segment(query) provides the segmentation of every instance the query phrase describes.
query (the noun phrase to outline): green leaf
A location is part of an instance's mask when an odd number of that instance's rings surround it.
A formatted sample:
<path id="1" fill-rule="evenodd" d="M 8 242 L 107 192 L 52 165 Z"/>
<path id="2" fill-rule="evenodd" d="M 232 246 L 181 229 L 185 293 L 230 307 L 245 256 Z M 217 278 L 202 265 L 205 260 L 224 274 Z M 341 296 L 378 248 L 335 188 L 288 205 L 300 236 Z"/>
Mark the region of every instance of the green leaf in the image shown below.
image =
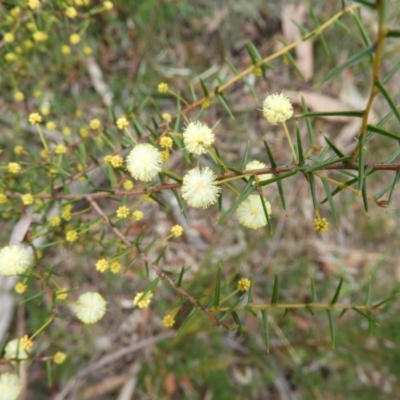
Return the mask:
<path id="1" fill-rule="evenodd" d="M 279 288 L 279 283 L 278 276 L 276 273 L 274 281 L 273 291 L 271 299 L 271 304 L 276 304 L 278 300 Z"/>
<path id="2" fill-rule="evenodd" d="M 191 82 L 189 85 L 189 86 L 193 101 L 194 102 L 198 101 L 197 100 L 197 97 L 193 86 Z"/>
<path id="3" fill-rule="evenodd" d="M 337 163 L 346 162 L 349 158 L 351 156 L 344 156 L 346 157 L 337 158 L 327 161 L 317 165 L 312 166 L 304 170 L 304 173 L 309 173 L 313 171 L 322 169 L 330 165 L 336 164 Z"/>
<path id="4" fill-rule="evenodd" d="M 154 262 L 155 265 L 159 265 L 158 264 L 165 252 L 168 247 L 168 245 L 165 245 L 158 256 L 157 257 L 155 261 Z"/>
<path id="5" fill-rule="evenodd" d="M 155 278 L 151 283 L 144 288 L 143 293 L 138 300 L 138 303 L 145 298 L 147 294 L 151 291 L 152 291 L 152 289 L 156 287 L 160 280 L 159 278 Z"/>
<path id="6" fill-rule="evenodd" d="M 365 153 L 364 140 L 364 136 L 360 137 L 359 138 L 358 144 L 359 150 L 359 155 L 358 176 L 358 191 L 362 193 L 364 183 L 365 181 Z"/>
<path id="7" fill-rule="evenodd" d="M 246 145 L 245 151 L 244 154 L 240 168 L 242 170 L 244 170 L 246 165 L 247 165 L 248 161 L 249 151 L 249 146 L 250 142 L 248 141 Z"/>
<path id="8" fill-rule="evenodd" d="M 233 310 L 231 314 L 233 318 L 233 319 L 235 322 L 236 323 L 239 335 L 242 335 L 243 331 L 241 323 L 237 313 L 234 311 Z"/>
<path id="9" fill-rule="evenodd" d="M 254 290 L 253 277 L 251 279 L 250 289 L 249 287 L 248 296 L 247 303 L 252 303 L 253 301 L 253 294 Z"/>
<path id="10" fill-rule="evenodd" d="M 314 174 L 310 173 L 305 173 L 306 177 L 310 185 L 310 187 L 312 198 L 313 206 L 315 213 L 318 209 L 318 204 L 316 196 L 315 179 Z"/>
<path id="11" fill-rule="evenodd" d="M 180 273 L 178 277 L 178 279 L 176 283 L 179 288 L 181 286 L 184 274 L 186 271 L 184 266 L 182 266 Z"/>
<path id="12" fill-rule="evenodd" d="M 246 41 L 245 44 L 246 49 L 249 54 L 250 57 L 253 65 L 258 65 L 258 60 L 259 62 L 262 58 L 257 49 L 252 42 L 248 41 Z"/>
<path id="13" fill-rule="evenodd" d="M 391 189 L 388 200 L 388 204 L 387 207 L 389 207 L 392 201 L 393 197 L 394 194 L 398 185 L 400 178 L 400 172 L 399 169 L 396 173 L 395 178 L 391 186 Z"/>
<path id="14" fill-rule="evenodd" d="M 311 295 L 312 303 L 315 303 L 317 300 L 316 288 L 314 279 L 315 278 L 311 277 Z"/>
<path id="15" fill-rule="evenodd" d="M 370 304 L 371 300 L 371 298 L 372 282 L 371 277 L 369 277 L 367 291 L 366 297 L 365 304 Z"/>
<path id="16" fill-rule="evenodd" d="M 396 73 L 400 68 L 400 60 L 391 70 L 382 80 L 383 84 L 386 84 Z"/>
<path id="17" fill-rule="evenodd" d="M 288 51 L 284 56 L 292 66 L 296 72 L 304 81 L 306 80 L 301 70 L 298 66 L 297 63 L 293 57 Z M 285 46 L 287 46 L 287 42 L 283 40 L 278 38 L 278 41 L 282 43 Z"/>
<path id="18" fill-rule="evenodd" d="M 246 311 L 253 316 L 257 318 L 258 316 L 256 312 L 248 306 L 245 306 L 244 310 L 245 308 L 245 312 Z"/>
<path id="19" fill-rule="evenodd" d="M 398 120 L 399 122 L 400 120 L 400 113 L 395 102 L 394 102 L 386 88 L 385 88 L 381 82 L 377 81 L 376 80 L 375 85 L 379 90 L 386 100 L 389 106 L 394 114 Z"/>
<path id="20" fill-rule="evenodd" d="M 327 311 L 329 323 L 331 340 L 332 347 L 334 350 L 335 346 L 335 335 L 334 324 L 333 320 L 332 311 L 328 309 L 325 311 Z"/>
<path id="21" fill-rule="evenodd" d="M 376 3 L 371 2 L 367 0 L 353 0 L 354 3 L 358 3 L 366 6 L 375 10 L 376 8 Z"/>
<path id="22" fill-rule="evenodd" d="M 308 109 L 304 98 L 301 95 L 302 106 L 303 110 L 303 114 L 302 114 L 305 118 L 306 122 L 308 139 L 310 148 L 314 146 L 315 144 L 315 142 L 313 130 L 310 118 L 307 116 L 308 112 Z"/>
<path id="23" fill-rule="evenodd" d="M 268 354 L 269 352 L 270 345 L 269 336 L 269 329 L 268 318 L 268 314 L 266 310 L 261 310 L 262 317 L 263 323 L 264 338 L 267 350 Z"/>
<path id="24" fill-rule="evenodd" d="M 236 300 L 222 316 L 219 320 L 221 323 L 231 314 L 234 309 L 239 303 L 242 299 L 241 297 L 240 297 L 236 299 Z"/>
<path id="25" fill-rule="evenodd" d="M 372 125 L 369 125 L 368 123 L 367 127 L 368 131 L 372 131 L 373 132 L 389 138 L 394 139 L 400 142 L 400 136 L 385 130 Z"/>
<path id="26" fill-rule="evenodd" d="M 344 110 L 342 111 L 331 111 L 311 112 L 304 112 L 301 114 L 297 116 L 300 117 L 320 117 L 325 116 L 323 117 L 330 116 L 334 116 L 355 117 L 360 117 L 361 119 L 363 111 L 359 111 L 355 110 L 349 111 Z"/>
<path id="27" fill-rule="evenodd" d="M 219 306 L 220 298 L 220 293 L 221 275 L 221 268 L 219 265 L 217 273 L 217 279 L 215 288 L 214 301 L 214 307 L 218 307 Z"/>
<path id="28" fill-rule="evenodd" d="M 344 279 L 345 278 L 341 277 L 340 281 L 333 298 L 330 304 L 332 305 L 336 304 L 337 301 L 339 297 L 342 286 Z"/>
<path id="29" fill-rule="evenodd" d="M 181 332 L 182 332 L 183 329 L 193 316 L 198 310 L 198 308 L 197 307 L 193 307 L 188 315 L 185 319 L 181 324 L 176 334 L 177 335 Z"/>
<path id="30" fill-rule="evenodd" d="M 304 156 L 303 149 L 301 141 L 300 133 L 297 121 L 296 123 L 296 137 L 297 143 L 298 157 L 299 163 L 300 165 L 304 164 L 305 160 Z"/>
<path id="31" fill-rule="evenodd" d="M 318 35 L 318 39 L 319 39 L 323 47 L 325 52 L 328 57 L 330 56 L 329 49 L 329 48 L 322 34 L 320 32 Z M 318 19 L 315 15 L 313 11 L 313 9 L 310 5 L 309 10 L 309 12 L 310 16 L 314 23 L 316 28 L 320 27 L 320 24 Z"/>
<path id="32" fill-rule="evenodd" d="M 372 306 L 373 309 L 377 308 L 388 302 L 393 300 L 397 297 L 400 292 L 396 292 L 393 294 L 381 301 Z"/>
<path id="33" fill-rule="evenodd" d="M 374 45 L 370 45 L 354 55 L 354 56 L 350 57 L 346 62 L 330 71 L 323 79 L 319 84 L 325 83 L 326 82 L 335 76 L 339 74 L 344 70 L 349 67 L 357 63 L 361 60 L 375 51 L 375 47 Z"/>
<path id="34" fill-rule="evenodd" d="M 200 82 L 204 95 L 204 97 L 208 98 L 209 97 L 209 93 L 205 84 L 203 80 L 200 77 Z"/>
<path id="35" fill-rule="evenodd" d="M 275 161 L 270 148 L 266 140 L 263 140 L 264 146 L 266 150 L 270 163 L 272 168 L 276 168 L 277 166 L 276 162 Z"/>
<path id="36" fill-rule="evenodd" d="M 364 45 L 367 46 L 371 45 L 371 40 L 368 35 L 364 27 L 364 25 L 360 19 L 358 13 L 354 12 L 352 14 L 353 19 L 360 34 L 362 38 Z"/>
<path id="37" fill-rule="evenodd" d="M 220 93 L 216 93 L 216 96 L 217 98 L 223 106 L 227 112 L 229 116 L 233 119 L 234 119 L 233 113 L 231 111 L 224 97 Z"/>
<path id="38" fill-rule="evenodd" d="M 262 205 L 264 214 L 266 218 L 268 226 L 269 226 L 271 232 L 273 231 L 271 222 L 270 217 L 267 210 L 263 195 L 260 192 L 259 195 Z"/>
<path id="39" fill-rule="evenodd" d="M 327 143 L 331 149 L 335 152 L 338 157 L 346 157 L 344 153 L 339 150 L 330 140 L 328 137 L 324 136 L 324 138 Z"/>
<path id="40" fill-rule="evenodd" d="M 242 79 L 243 81 L 250 91 L 255 99 L 257 100 L 258 98 L 253 86 L 247 77 L 243 77 Z M 228 58 L 225 58 L 225 60 L 232 72 L 236 75 L 239 73 L 237 69 Z"/>
<path id="41" fill-rule="evenodd" d="M 334 206 L 333 199 L 331 193 L 329 184 L 326 179 L 322 179 L 322 181 L 326 195 L 328 200 L 332 215 L 336 227 L 338 227 L 338 218 L 335 207 Z"/>
<path id="42" fill-rule="evenodd" d="M 298 172 L 296 171 L 290 171 L 290 172 L 278 175 L 273 178 L 263 181 L 261 181 L 259 185 L 262 186 L 266 186 L 272 183 L 277 182 L 281 180 L 283 180 L 290 176 L 294 175 Z"/>
<path id="43" fill-rule="evenodd" d="M 162 170 L 162 174 L 167 176 L 179 183 L 181 183 L 183 182 L 183 178 L 168 170 Z"/>
<path id="44" fill-rule="evenodd" d="M 305 304 L 305 309 L 310 313 L 312 317 L 315 317 L 315 314 L 311 307 L 312 306 L 306 305 Z"/>
<path id="45" fill-rule="evenodd" d="M 367 194 L 365 178 L 364 177 L 364 181 L 362 187 L 362 195 L 364 207 L 365 212 L 368 213 L 368 207 L 369 209 L 368 202 L 368 198 Z"/>
<path id="46" fill-rule="evenodd" d="M 375 325 L 379 326 L 378 322 L 373 318 L 369 315 L 365 313 L 356 307 L 352 307 L 352 309 L 364 317 L 370 322 L 371 322 Z"/>
<path id="47" fill-rule="evenodd" d="M 386 36 L 389 38 L 390 37 L 399 38 L 400 36 L 400 30 L 396 29 L 389 29 Z"/>

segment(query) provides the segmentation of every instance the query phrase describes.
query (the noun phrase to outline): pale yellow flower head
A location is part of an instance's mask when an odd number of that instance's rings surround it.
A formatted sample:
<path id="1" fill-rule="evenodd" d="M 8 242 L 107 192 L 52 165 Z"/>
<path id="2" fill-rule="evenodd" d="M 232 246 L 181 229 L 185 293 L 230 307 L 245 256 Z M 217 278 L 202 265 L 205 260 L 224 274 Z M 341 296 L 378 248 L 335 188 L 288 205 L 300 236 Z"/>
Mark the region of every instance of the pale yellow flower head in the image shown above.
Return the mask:
<path id="1" fill-rule="evenodd" d="M 65 14 L 68 18 L 73 19 L 76 17 L 77 13 L 76 9 L 73 7 L 69 7 L 65 10 Z"/>
<path id="2" fill-rule="evenodd" d="M 140 180 L 144 182 L 148 182 L 152 180 L 161 170 L 162 162 L 161 154 L 153 145 L 146 143 L 142 144 L 139 144 L 133 148 L 128 156 L 127 155 L 126 162 L 127 170 L 129 171 L 133 178 Z"/>
<path id="3" fill-rule="evenodd" d="M 16 91 L 13 96 L 16 101 L 21 102 L 25 99 L 25 97 L 24 93 L 20 91 Z"/>
<path id="4" fill-rule="evenodd" d="M 163 319 L 163 326 L 167 328 L 171 328 L 175 323 L 175 320 L 173 316 L 169 314 L 167 314 Z"/>
<path id="5" fill-rule="evenodd" d="M 77 318 L 83 322 L 87 324 L 91 324 L 96 322 L 103 318 L 105 314 L 106 310 L 106 302 L 100 294 L 96 292 L 87 292 L 79 297 L 74 307 Z"/>
<path id="6" fill-rule="evenodd" d="M 10 373 L 2 373 L 0 376 L 0 391 L 2 400 L 16 400 L 21 392 L 22 390 L 22 384 L 19 378 L 16 374 Z"/>
<path id="7" fill-rule="evenodd" d="M 182 226 L 178 225 L 174 225 L 171 229 L 171 233 L 175 238 L 180 237 L 183 233 L 184 230 Z"/>
<path id="8" fill-rule="evenodd" d="M 21 171 L 21 167 L 18 163 L 14 162 L 10 162 L 9 164 L 8 162 L 8 172 L 12 174 L 17 174 Z"/>
<path id="9" fill-rule="evenodd" d="M 283 122 L 289 119 L 293 116 L 293 109 L 292 105 L 286 95 L 282 94 L 277 94 L 267 95 L 263 103 L 263 107 L 262 111 L 265 118 L 273 125 L 275 125 L 280 122 Z"/>
<path id="10" fill-rule="evenodd" d="M 28 269 L 31 264 L 30 257 L 27 251 L 23 248 L 16 245 L 12 245 L 3 247 L 0 251 L 0 275 L 12 276 L 24 273 Z"/>
<path id="11" fill-rule="evenodd" d="M 78 44 L 81 40 L 80 35 L 75 33 L 73 34 L 71 34 L 69 38 L 70 43 L 74 45 Z"/>
<path id="12" fill-rule="evenodd" d="M 257 160 L 254 160 L 246 164 L 245 170 L 254 170 L 258 169 L 267 168 L 267 165 Z M 256 177 L 256 181 L 262 181 L 274 178 L 272 174 L 262 174 L 264 175 L 259 175 Z"/>
<path id="13" fill-rule="evenodd" d="M 38 113 L 34 112 L 36 113 L 31 113 L 28 118 L 29 122 L 33 125 L 38 124 L 42 122 L 42 116 Z"/>
<path id="14" fill-rule="evenodd" d="M 104 272 L 108 269 L 109 269 L 109 263 L 105 258 L 98 260 L 96 264 L 96 270 L 103 273 Z"/>
<path id="15" fill-rule="evenodd" d="M 130 209 L 128 207 L 124 206 L 120 206 L 117 210 L 116 213 L 118 218 L 123 219 L 127 218 L 130 214 Z"/>
<path id="16" fill-rule="evenodd" d="M 152 296 L 153 298 L 153 294 L 152 292 L 148 292 L 142 299 L 143 293 L 144 292 L 141 292 L 137 293 L 133 301 L 133 305 L 138 307 L 141 308 L 147 308 L 150 304 Z"/>
<path id="17" fill-rule="evenodd" d="M 213 144 L 215 140 L 215 136 L 211 129 L 205 124 L 198 121 L 188 123 L 183 133 L 183 139 L 185 146 L 186 150 L 190 153 L 197 154 L 201 154 L 206 153 L 208 148 Z"/>
<path id="18" fill-rule="evenodd" d="M 182 191 L 182 198 L 191 206 L 197 208 L 207 208 L 216 203 L 222 188 L 217 184 L 215 173 L 208 167 L 196 167 L 188 172 L 183 178 Z"/>
<path id="19" fill-rule="evenodd" d="M 92 119 L 89 124 L 90 128 L 94 130 L 96 130 L 100 128 L 101 127 L 101 123 L 99 119 Z"/>
<path id="20" fill-rule="evenodd" d="M 160 83 L 158 86 L 158 92 L 162 94 L 164 94 L 168 92 L 169 88 L 168 84 L 166 83 Z"/>
<path id="21" fill-rule="evenodd" d="M 259 195 L 250 195 L 239 205 L 236 212 L 239 222 L 246 227 L 253 229 L 257 229 L 266 226 L 268 222 L 265 215 L 263 205 Z M 271 214 L 271 206 L 269 202 L 264 198 L 265 206 L 269 216 Z"/>
<path id="22" fill-rule="evenodd" d="M 139 221 L 143 219 L 144 215 L 142 211 L 138 210 L 136 210 L 132 212 L 132 216 L 135 221 Z"/>
<path id="23" fill-rule="evenodd" d="M 67 355 L 63 352 L 57 352 L 53 357 L 53 362 L 56 364 L 62 364 L 65 360 L 67 357 Z"/>
<path id="24" fill-rule="evenodd" d="M 117 119 L 116 124 L 118 128 L 118 129 L 122 130 L 128 127 L 129 125 L 129 123 L 126 117 L 121 117 Z"/>
<path id="25" fill-rule="evenodd" d="M 22 345 L 21 340 L 23 339 L 18 338 L 14 338 L 16 339 L 13 339 L 7 343 L 4 349 L 4 358 L 7 359 L 16 359 L 20 360 L 27 359 L 29 355 Z"/>
<path id="26" fill-rule="evenodd" d="M 48 34 L 45 32 L 41 31 L 37 31 L 33 33 L 32 36 L 35 42 L 42 42 L 47 41 L 48 37 Z"/>

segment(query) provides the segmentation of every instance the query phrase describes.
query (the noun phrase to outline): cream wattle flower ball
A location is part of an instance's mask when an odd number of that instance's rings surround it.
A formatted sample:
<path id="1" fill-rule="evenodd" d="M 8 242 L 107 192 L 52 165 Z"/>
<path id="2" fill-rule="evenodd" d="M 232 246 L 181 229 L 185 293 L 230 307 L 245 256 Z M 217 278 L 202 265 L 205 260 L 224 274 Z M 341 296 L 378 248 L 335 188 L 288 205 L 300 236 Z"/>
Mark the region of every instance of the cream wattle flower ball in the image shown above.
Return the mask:
<path id="1" fill-rule="evenodd" d="M 0 250 L 0 275 L 13 276 L 24 273 L 27 270 L 31 263 L 29 253 L 23 248 L 19 246 L 15 245 L 6 246 Z"/>
<path id="2" fill-rule="evenodd" d="M 262 111 L 265 118 L 273 125 L 275 125 L 280 122 L 283 122 L 289 119 L 293 116 L 293 109 L 292 105 L 289 100 L 285 94 L 281 93 L 282 94 L 277 94 L 267 95 L 263 103 L 263 107 Z"/>
<path id="3" fill-rule="evenodd" d="M 91 324 L 96 322 L 103 318 L 106 311 L 106 302 L 100 294 L 96 292 L 88 292 L 81 295 L 78 299 L 74 307 L 77 318 L 83 322 L 87 324 Z"/>
<path id="4" fill-rule="evenodd" d="M 10 373 L 2 373 L 0 376 L 0 395 L 2 400 L 16 400 L 22 390 L 22 384 L 19 378 L 16 374 Z"/>
<path id="5" fill-rule="evenodd" d="M 259 195 L 250 195 L 239 205 L 236 212 L 239 222 L 246 227 L 253 229 L 257 229 L 266 226 L 268 222 L 266 217 L 261 199 Z M 265 207 L 269 217 L 271 214 L 271 206 L 269 202 L 264 198 Z"/>
<path id="6" fill-rule="evenodd" d="M 189 205 L 195 208 L 207 208 L 217 202 L 221 189 L 217 183 L 215 174 L 209 167 L 196 167 L 188 172 L 183 178 L 182 191 L 182 196 Z"/>
<path id="7" fill-rule="evenodd" d="M 208 148 L 213 144 L 215 140 L 215 136 L 211 129 L 204 123 L 198 121 L 188 123 L 183 133 L 183 139 L 186 149 L 189 153 L 198 154 L 198 155 L 206 153 Z"/>
<path id="8" fill-rule="evenodd" d="M 157 148 L 150 144 L 145 143 L 143 144 L 139 144 L 133 148 L 129 154 L 126 159 L 126 166 L 128 170 L 134 178 L 140 180 L 144 182 L 148 182 L 152 180 L 161 170 L 162 162 L 162 158 L 161 154 L 157 149 Z"/>
<path id="9" fill-rule="evenodd" d="M 258 169 L 267 168 L 267 165 L 257 160 L 250 161 L 252 162 L 247 163 L 245 169 L 248 170 L 254 170 Z M 257 177 L 259 181 L 263 181 L 274 178 L 273 177 L 273 174 L 261 174 L 263 175 L 258 175 Z"/>

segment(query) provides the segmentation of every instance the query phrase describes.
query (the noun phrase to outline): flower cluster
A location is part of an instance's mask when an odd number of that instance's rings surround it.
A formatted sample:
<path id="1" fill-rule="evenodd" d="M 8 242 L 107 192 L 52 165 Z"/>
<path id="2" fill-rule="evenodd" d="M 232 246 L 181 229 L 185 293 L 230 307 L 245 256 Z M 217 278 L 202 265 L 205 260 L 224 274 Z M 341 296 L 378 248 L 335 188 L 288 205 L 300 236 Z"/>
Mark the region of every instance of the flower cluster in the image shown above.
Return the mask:
<path id="1" fill-rule="evenodd" d="M 29 254 L 24 248 L 14 245 L 10 246 L 6 246 L 0 250 L 0 275 L 13 276 L 21 274 L 25 272 L 29 267 L 31 263 Z"/>
<path id="2" fill-rule="evenodd" d="M 190 122 L 187 126 L 183 133 L 183 138 L 186 150 L 190 153 L 197 154 L 201 154 L 206 153 L 208 148 L 213 144 L 215 140 L 215 136 L 211 129 L 205 124 L 198 121 L 194 122 Z"/>
<path id="3" fill-rule="evenodd" d="M 74 307 L 77 318 L 86 324 L 91 324 L 96 322 L 103 318 L 106 311 L 106 302 L 100 294 L 96 292 L 88 292 L 81 295 L 76 303 Z"/>
<path id="4" fill-rule="evenodd" d="M 259 195 L 251 195 L 239 205 L 236 213 L 238 218 L 239 222 L 246 227 L 253 229 L 257 229 L 266 226 L 268 222 L 265 213 L 262 201 Z M 269 202 L 264 198 L 264 202 L 267 213 L 271 216 L 271 206 Z"/>
<path id="5" fill-rule="evenodd" d="M 328 221 L 324 218 L 316 217 L 313 222 L 313 226 L 315 231 L 319 233 L 322 233 L 328 230 L 329 226 L 329 225 Z"/>
<path id="6" fill-rule="evenodd" d="M 133 148 L 129 154 L 126 159 L 126 164 L 128 170 L 134 178 L 140 180 L 144 182 L 148 182 L 152 180 L 161 170 L 162 161 L 160 152 L 152 145 L 147 143 L 139 144 Z"/>
<path id="7" fill-rule="evenodd" d="M 153 296 L 153 293 L 151 292 L 145 293 L 147 294 L 143 296 L 143 292 L 138 292 L 140 293 L 137 293 L 133 300 L 133 305 L 138 307 L 141 308 L 147 308 L 150 304 L 151 300 Z"/>
<path id="8" fill-rule="evenodd" d="M 263 107 L 262 111 L 265 118 L 273 125 L 283 122 L 291 118 L 293 114 L 293 109 L 292 105 L 289 100 L 285 94 L 281 93 L 282 94 L 277 94 L 267 95 L 263 103 Z"/>

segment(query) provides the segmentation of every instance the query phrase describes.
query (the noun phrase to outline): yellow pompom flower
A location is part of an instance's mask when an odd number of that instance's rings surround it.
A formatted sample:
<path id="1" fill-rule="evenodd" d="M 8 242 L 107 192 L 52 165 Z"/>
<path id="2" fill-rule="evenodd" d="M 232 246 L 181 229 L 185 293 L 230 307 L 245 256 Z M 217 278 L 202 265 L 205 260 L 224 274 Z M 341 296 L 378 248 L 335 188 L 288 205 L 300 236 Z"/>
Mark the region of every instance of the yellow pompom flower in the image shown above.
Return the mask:
<path id="1" fill-rule="evenodd" d="M 138 307 L 141 308 L 147 308 L 150 304 L 152 296 L 153 298 L 153 294 L 152 292 L 148 292 L 145 296 L 143 296 L 143 292 L 138 292 L 140 293 L 137 293 L 133 300 L 133 305 Z"/>
<path id="2" fill-rule="evenodd" d="M 160 94 L 164 94 L 168 92 L 169 88 L 168 84 L 164 83 L 160 83 L 159 85 L 158 83 L 158 91 Z"/>
<path id="3" fill-rule="evenodd" d="M 13 150 L 16 155 L 21 155 L 25 153 L 25 151 L 23 147 L 24 146 L 18 145 L 14 147 L 14 150 Z"/>
<path id="4" fill-rule="evenodd" d="M 253 229 L 257 229 L 266 226 L 268 222 L 266 217 L 264 211 L 263 205 L 259 195 L 249 195 L 238 207 L 236 213 L 240 224 L 244 225 L 245 227 Z M 271 215 L 271 206 L 269 202 L 264 198 L 265 206 L 269 216 Z"/>
<path id="5" fill-rule="evenodd" d="M 110 11 L 109 10 L 113 9 L 113 3 L 110 1 L 105 1 L 103 2 L 103 6 L 106 10 Z"/>
<path id="6" fill-rule="evenodd" d="M 267 95 L 263 103 L 263 107 L 262 111 L 265 118 L 273 125 L 275 125 L 279 122 L 283 122 L 291 118 L 293 114 L 293 109 L 292 105 L 286 95 L 282 94 L 277 94 Z"/>
<path id="7" fill-rule="evenodd" d="M 245 170 L 253 170 L 267 168 L 267 165 L 257 160 L 254 160 L 246 164 Z M 255 177 L 256 182 L 268 180 L 273 178 L 273 175 L 271 174 L 262 174 L 264 175 L 259 175 Z"/>
<path id="8" fill-rule="evenodd" d="M 47 41 L 48 37 L 48 34 L 45 32 L 41 31 L 37 31 L 33 33 L 32 36 L 35 42 L 42 42 Z"/>
<path id="9" fill-rule="evenodd" d="M 110 267 L 110 271 L 115 274 L 119 272 L 121 269 L 121 263 L 117 261 L 115 261 L 111 263 Z"/>
<path id="10" fill-rule="evenodd" d="M 197 154 L 201 154 L 206 153 L 208 148 L 213 144 L 215 140 L 215 136 L 211 129 L 205 124 L 198 121 L 188 123 L 183 133 L 183 139 L 185 146 L 186 150 L 190 153 Z"/>
<path id="11" fill-rule="evenodd" d="M 138 210 L 136 210 L 132 212 L 132 216 L 135 221 L 139 221 L 143 219 L 144 215 L 142 211 Z"/>
<path id="12" fill-rule="evenodd" d="M 38 124 L 42 122 L 42 116 L 38 113 L 34 112 L 36 113 L 31 113 L 28 118 L 30 124 L 34 125 Z"/>
<path id="13" fill-rule="evenodd" d="M 2 373 L 0 376 L 0 391 L 3 400 L 16 400 L 21 392 L 23 387 L 21 382 L 19 378 L 16 374 L 10 373 Z"/>
<path id="14" fill-rule="evenodd" d="M 121 117 L 117 119 L 116 124 L 119 129 L 122 130 L 128 127 L 129 125 L 129 123 L 126 117 Z"/>
<path id="15" fill-rule="evenodd" d="M 123 164 L 123 159 L 122 157 L 118 155 L 115 155 L 111 157 L 110 164 L 111 164 L 113 168 L 118 168 L 122 166 Z"/>
<path id="16" fill-rule="evenodd" d="M 56 130 L 57 126 L 56 123 L 52 122 L 54 121 L 50 121 L 46 123 L 46 129 L 47 129 L 51 131 L 52 131 Z"/>
<path id="17" fill-rule="evenodd" d="M 109 263 L 105 258 L 98 260 L 96 264 L 96 270 L 103 273 L 104 272 L 108 269 L 109 269 Z"/>
<path id="18" fill-rule="evenodd" d="M 24 194 L 26 195 L 21 196 L 22 203 L 25 205 L 29 205 L 33 204 L 34 200 L 34 198 L 32 194 L 30 193 Z"/>
<path id="19" fill-rule="evenodd" d="M 14 162 L 10 162 L 9 164 L 8 162 L 8 172 L 11 174 L 17 174 L 21 171 L 21 167 L 18 163 Z"/>
<path id="20" fill-rule="evenodd" d="M 73 19 L 76 17 L 77 13 L 76 9 L 73 7 L 69 7 L 65 10 L 65 14 L 68 18 Z"/>
<path id="21" fill-rule="evenodd" d="M 15 38 L 14 34 L 9 32 L 8 32 L 3 35 L 3 39 L 5 42 L 6 43 L 10 43 L 14 42 Z"/>
<path id="22" fill-rule="evenodd" d="M 208 167 L 196 167 L 188 172 L 183 178 L 182 191 L 182 198 L 191 206 L 197 208 L 207 208 L 216 203 L 222 188 L 217 184 L 215 173 Z"/>
<path id="23" fill-rule="evenodd" d="M 4 349 L 4 358 L 7 359 L 13 359 L 22 360 L 27 359 L 29 355 L 28 355 L 27 351 L 23 348 L 21 343 L 21 339 L 17 338 L 8 342 Z"/>
<path id="24" fill-rule="evenodd" d="M 172 117 L 171 114 L 167 113 L 162 113 L 162 116 L 163 120 L 167 122 L 168 123 L 170 123 L 172 121 Z"/>
<path id="25" fill-rule="evenodd" d="M 53 362 L 56 364 L 61 364 L 66 360 L 67 356 L 64 352 L 58 352 L 54 354 L 53 358 Z"/>
<path id="26" fill-rule="evenodd" d="M 4 193 L 0 193 L 0 205 L 4 204 L 8 202 L 8 198 Z"/>
<path id="27" fill-rule="evenodd" d="M 28 350 L 32 347 L 33 343 L 33 341 L 28 335 L 24 335 L 21 339 L 20 341 L 21 345 L 24 350 Z"/>
<path id="28" fill-rule="evenodd" d="M 126 218 L 130 215 L 130 211 L 128 207 L 124 206 L 120 206 L 116 211 L 117 217 L 122 219 Z"/>
<path id="29" fill-rule="evenodd" d="M 92 119 L 89 124 L 89 125 L 91 129 L 96 130 L 101 128 L 101 123 L 99 119 Z"/>
<path id="30" fill-rule="evenodd" d="M 28 5 L 31 10 L 34 10 L 40 7 L 40 1 L 38 0 L 28 0 Z"/>
<path id="31" fill-rule="evenodd" d="M 82 50 L 85 55 L 91 55 L 93 51 L 91 47 L 87 45 L 85 45 Z"/>
<path id="32" fill-rule="evenodd" d="M 126 159 L 127 169 L 131 174 L 133 178 L 140 180 L 144 182 L 149 182 L 161 171 L 162 161 L 160 152 L 152 145 L 147 143 L 142 143 L 144 144 L 139 144 L 133 148 L 129 154 Z"/>
<path id="33" fill-rule="evenodd" d="M 69 55 L 71 53 L 71 49 L 70 46 L 64 44 L 64 45 L 61 46 L 61 52 L 65 55 Z"/>
<path id="34" fill-rule="evenodd" d="M 249 279 L 245 278 L 242 278 L 238 281 L 237 288 L 240 291 L 248 291 L 251 285 L 251 281 Z"/>
<path id="35" fill-rule="evenodd" d="M 71 34 L 69 38 L 70 43 L 74 45 L 78 44 L 81 40 L 80 35 L 75 33 L 73 34 Z"/>
<path id="36" fill-rule="evenodd" d="M 18 92 L 15 92 L 13 96 L 16 101 L 21 102 L 25 99 L 25 98 L 24 94 L 20 91 L 16 91 Z"/>
<path id="37" fill-rule="evenodd" d="M 183 233 L 184 230 L 182 226 L 178 225 L 174 225 L 171 229 L 171 233 L 175 238 L 180 237 Z"/>
<path id="38" fill-rule="evenodd" d="M 169 328 L 173 327 L 174 323 L 175 325 L 175 320 L 173 316 L 168 314 L 163 318 L 163 320 L 162 322 L 164 327 Z"/>
<path id="39" fill-rule="evenodd" d="M 75 242 L 78 238 L 78 234 L 75 230 L 71 230 L 66 233 L 66 241 L 71 242 Z"/>
<path id="40" fill-rule="evenodd" d="M 171 137 L 167 136 L 163 136 L 160 140 L 160 147 L 164 149 L 171 149 L 173 145 L 173 139 Z"/>
<path id="41" fill-rule="evenodd" d="M 20 294 L 24 293 L 27 289 L 27 285 L 26 284 L 22 282 L 18 282 L 15 286 L 14 289 L 16 293 Z"/>
<path id="42" fill-rule="evenodd" d="M 58 216 L 52 216 L 49 221 L 51 226 L 54 227 L 55 227 L 59 226 L 61 222 L 61 218 Z"/>
<path id="43" fill-rule="evenodd" d="M 12 62 L 16 60 L 17 58 L 17 54 L 16 54 L 12 52 L 9 52 L 4 55 L 4 58 L 7 63 L 8 62 Z"/>
<path id="44" fill-rule="evenodd" d="M 55 147 L 55 154 L 60 155 L 65 154 L 67 150 L 67 149 L 64 145 L 60 144 Z"/>
<path id="45" fill-rule="evenodd" d="M 134 184 L 133 181 L 129 180 L 125 180 L 123 184 L 123 188 L 126 190 L 130 190 L 134 188 Z"/>
<path id="46" fill-rule="evenodd" d="M 111 155 L 106 155 L 103 159 L 104 163 L 107 164 L 111 164 L 111 161 L 113 156 Z"/>
<path id="47" fill-rule="evenodd" d="M 91 324 L 96 322 L 103 318 L 105 314 L 106 310 L 106 302 L 100 294 L 96 292 L 88 292 L 81 295 L 75 305 L 75 311 L 77 318 L 86 324 Z"/>
<path id="48" fill-rule="evenodd" d="M 66 136 L 72 135 L 70 134 L 72 133 L 70 128 L 68 127 L 64 127 L 62 130 L 62 134 Z"/>
<path id="49" fill-rule="evenodd" d="M 82 138 L 86 138 L 89 134 L 89 133 L 88 129 L 82 127 L 82 128 L 79 129 L 79 133 Z"/>
<path id="50" fill-rule="evenodd" d="M 59 289 L 61 290 L 57 290 L 56 295 L 56 299 L 59 300 L 65 300 L 67 298 L 68 294 L 66 290 L 67 289 Z"/>
<path id="51" fill-rule="evenodd" d="M 329 225 L 328 221 L 324 218 L 316 217 L 313 222 L 313 226 L 315 231 L 319 233 L 322 233 L 328 230 L 329 226 Z"/>

